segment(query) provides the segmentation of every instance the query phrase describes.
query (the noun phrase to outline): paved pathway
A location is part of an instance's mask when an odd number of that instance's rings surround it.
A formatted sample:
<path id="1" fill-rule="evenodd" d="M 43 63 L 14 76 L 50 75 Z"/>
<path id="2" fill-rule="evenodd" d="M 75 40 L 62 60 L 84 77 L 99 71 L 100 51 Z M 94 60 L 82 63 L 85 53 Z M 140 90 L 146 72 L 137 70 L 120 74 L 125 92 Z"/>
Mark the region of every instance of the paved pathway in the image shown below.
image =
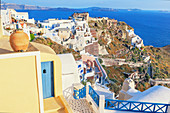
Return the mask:
<path id="1" fill-rule="evenodd" d="M 70 99 L 69 98 L 68 103 L 72 109 L 74 113 L 95 113 L 89 104 L 86 99 L 77 99 L 79 100 L 74 99 Z"/>
<path id="2" fill-rule="evenodd" d="M 71 92 L 71 88 L 70 88 L 65 91 L 64 92 L 64 96 L 66 100 L 70 106 L 73 111 L 73 113 L 95 113 L 92 108 L 88 102 L 85 98 L 79 99 L 74 99 Z"/>

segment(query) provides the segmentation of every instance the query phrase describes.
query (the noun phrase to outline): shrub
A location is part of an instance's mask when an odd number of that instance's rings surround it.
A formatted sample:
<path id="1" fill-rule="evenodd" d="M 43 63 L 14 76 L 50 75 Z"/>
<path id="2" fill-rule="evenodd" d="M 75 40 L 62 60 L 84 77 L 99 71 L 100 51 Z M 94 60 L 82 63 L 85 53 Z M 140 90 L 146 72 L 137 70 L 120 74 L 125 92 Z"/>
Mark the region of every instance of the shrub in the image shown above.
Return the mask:
<path id="1" fill-rule="evenodd" d="M 101 65 L 103 62 L 104 61 L 100 58 L 98 59 L 100 63 Z"/>
<path id="2" fill-rule="evenodd" d="M 30 35 L 31 40 L 29 41 L 33 41 L 35 38 L 34 34 L 30 34 Z"/>
<path id="3" fill-rule="evenodd" d="M 145 76 L 147 83 L 149 81 L 150 77 L 148 73 L 145 75 Z"/>

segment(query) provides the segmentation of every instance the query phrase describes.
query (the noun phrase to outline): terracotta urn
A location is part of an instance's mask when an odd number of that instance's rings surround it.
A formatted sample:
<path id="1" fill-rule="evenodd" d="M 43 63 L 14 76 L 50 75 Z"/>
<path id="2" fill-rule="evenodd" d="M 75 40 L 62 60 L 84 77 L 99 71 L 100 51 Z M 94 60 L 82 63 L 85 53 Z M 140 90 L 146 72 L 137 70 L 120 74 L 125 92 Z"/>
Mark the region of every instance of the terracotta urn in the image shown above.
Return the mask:
<path id="1" fill-rule="evenodd" d="M 15 31 L 12 35 L 11 33 L 10 40 L 10 44 L 12 48 L 15 52 L 23 52 L 27 50 L 29 43 L 29 39 L 28 35 L 24 32 L 22 31 L 24 30 L 19 30 Z"/>

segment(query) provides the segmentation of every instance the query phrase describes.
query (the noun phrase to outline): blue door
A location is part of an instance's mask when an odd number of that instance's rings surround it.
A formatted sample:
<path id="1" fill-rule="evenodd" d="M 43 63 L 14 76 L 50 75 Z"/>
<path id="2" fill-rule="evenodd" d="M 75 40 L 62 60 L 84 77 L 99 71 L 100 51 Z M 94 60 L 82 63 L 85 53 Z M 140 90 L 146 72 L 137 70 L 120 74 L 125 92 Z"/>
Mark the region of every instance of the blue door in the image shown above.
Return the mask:
<path id="1" fill-rule="evenodd" d="M 42 78 L 42 82 L 43 92 L 43 96 L 44 100 L 46 98 L 54 97 L 54 82 L 53 67 L 53 62 L 51 61 L 49 62 L 41 62 L 41 66 Z"/>

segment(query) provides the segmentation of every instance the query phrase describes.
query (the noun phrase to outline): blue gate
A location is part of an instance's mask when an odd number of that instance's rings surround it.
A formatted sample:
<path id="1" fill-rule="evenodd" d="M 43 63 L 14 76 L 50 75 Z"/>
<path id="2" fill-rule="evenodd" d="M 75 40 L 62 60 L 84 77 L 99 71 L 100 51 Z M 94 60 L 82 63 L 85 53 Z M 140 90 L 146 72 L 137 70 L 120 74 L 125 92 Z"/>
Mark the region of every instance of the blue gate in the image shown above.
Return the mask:
<path id="1" fill-rule="evenodd" d="M 86 96 L 86 88 L 85 85 L 82 89 L 76 90 L 74 88 L 74 94 L 73 95 L 74 99 L 78 99 L 83 98 Z"/>

